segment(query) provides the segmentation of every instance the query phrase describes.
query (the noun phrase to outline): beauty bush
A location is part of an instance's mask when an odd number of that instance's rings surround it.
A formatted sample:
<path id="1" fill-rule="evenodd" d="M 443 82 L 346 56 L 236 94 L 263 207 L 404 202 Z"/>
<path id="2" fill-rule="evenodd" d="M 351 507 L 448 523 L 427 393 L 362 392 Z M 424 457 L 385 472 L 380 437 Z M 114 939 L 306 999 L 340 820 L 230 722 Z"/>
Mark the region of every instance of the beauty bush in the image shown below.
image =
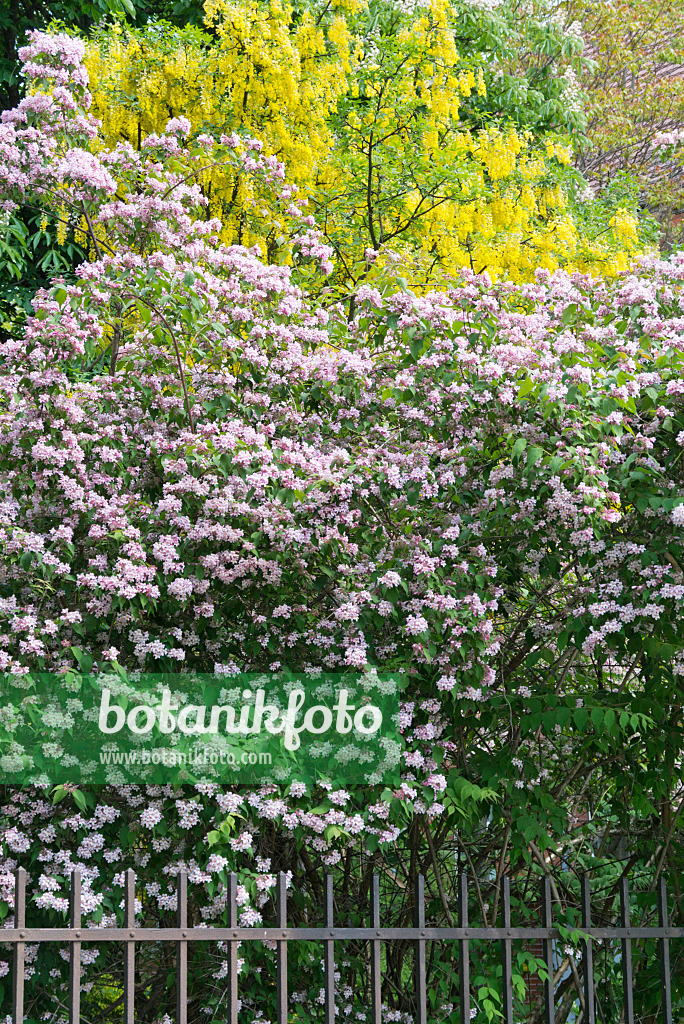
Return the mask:
<path id="1" fill-rule="evenodd" d="M 292 921 L 315 919 L 325 870 L 340 874 L 339 914 L 360 922 L 367 906 L 369 870 L 395 880 L 429 871 L 429 915 L 448 919 L 456 854 L 478 882 L 480 920 L 495 918 L 502 866 L 488 874 L 487 853 L 503 843 L 511 872 L 560 842 L 573 816 L 593 800 L 592 829 L 605 819 L 619 835 L 629 831 L 625 777 L 637 812 L 670 806 L 680 766 L 681 737 L 671 722 L 684 668 L 683 259 L 651 260 L 614 284 L 540 270 L 533 285 L 496 284 L 465 271 L 447 291 L 419 297 L 391 285 L 358 288 L 354 319 L 307 299 L 305 281 L 330 269 L 330 254 L 274 162 L 260 158 L 258 142 L 233 136 L 189 138 L 181 118 L 137 152 L 127 145 L 104 149 L 92 121 L 79 41 L 36 33 L 22 55 L 35 91 L 0 126 L 2 202 L 41 206 L 90 236 L 94 258 L 37 296 L 25 332 L 0 346 L 1 670 L 25 677 L 29 702 L 32 670 L 65 674 L 71 682 L 87 672 L 261 672 L 391 671 L 402 678 L 402 764 L 392 785 L 346 790 L 343 769 L 327 782 L 228 788 L 211 785 L 7 790 L 0 883 L 5 924 L 12 921 L 14 867 L 30 870 L 31 916 L 55 924 L 64 919 L 70 869 L 83 871 L 85 924 L 122 921 L 123 870 L 137 868 L 140 922 L 172 921 L 176 871 L 189 869 L 195 923 L 223 921 L 228 870 L 240 872 L 240 923 L 255 924 L 272 914 L 276 870 L 290 872 Z M 265 266 L 250 249 L 217 244 L 218 224 L 204 218 L 203 167 L 226 160 L 275 190 L 291 232 L 294 266 Z M 30 1019 L 60 1011 L 67 968 L 64 949 L 29 947 Z M 222 1021 L 226 951 L 211 943 L 196 953 L 191 1019 Z M 140 952 L 140 1020 L 156 1020 L 174 1004 L 167 954 L 154 949 Z M 87 947 L 82 978 L 92 1020 L 121 995 L 115 951 Z M 271 1019 L 270 950 L 241 949 L 244 1020 Z M 298 973 L 291 1012 L 313 1020 L 321 1005 L 320 949 L 302 944 L 291 955 Z M 339 966 L 340 1019 L 364 1021 L 363 954 L 350 950 Z M 386 1020 L 413 1019 L 405 949 L 387 952 Z M 476 952 L 477 1021 L 495 1019 L 500 987 L 487 959 L 496 950 Z M 432 1014 L 443 1021 L 454 1013 L 449 950 L 435 951 Z M 409 888 L 386 906 L 387 919 L 405 923 L 412 908 Z M 5 730 L 23 713 L 21 703 L 0 708 Z M 567 842 L 565 862 L 581 868 L 583 847 Z"/>

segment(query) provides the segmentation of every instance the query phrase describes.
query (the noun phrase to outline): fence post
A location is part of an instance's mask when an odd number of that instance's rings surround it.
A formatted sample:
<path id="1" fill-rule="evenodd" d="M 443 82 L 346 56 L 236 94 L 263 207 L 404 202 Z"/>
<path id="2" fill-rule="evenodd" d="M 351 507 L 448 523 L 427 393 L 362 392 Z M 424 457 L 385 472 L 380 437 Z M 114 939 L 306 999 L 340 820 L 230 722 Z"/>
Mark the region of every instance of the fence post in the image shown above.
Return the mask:
<path id="1" fill-rule="evenodd" d="M 543 938 L 543 956 L 547 973 L 547 978 L 544 983 L 545 1018 L 546 1024 L 555 1024 L 555 998 L 553 952 L 553 940 L 549 938 Z M 552 909 L 551 882 L 549 876 L 545 875 L 542 884 L 542 923 L 544 928 L 552 928 Z"/>
<path id="2" fill-rule="evenodd" d="M 135 944 L 133 940 L 135 924 L 135 873 L 132 869 L 128 869 L 125 874 L 124 915 L 124 927 L 129 930 L 129 938 L 124 945 L 124 1024 L 134 1024 L 135 978 Z"/>
<path id="3" fill-rule="evenodd" d="M 510 879 L 508 875 L 503 875 L 501 880 L 502 886 L 502 926 L 506 934 L 502 941 L 503 989 L 503 1008 L 504 1024 L 514 1024 L 513 1015 L 512 957 L 512 941 L 509 937 L 511 928 Z"/>
<path id="4" fill-rule="evenodd" d="M 585 1024 L 596 1024 L 596 1018 L 594 984 L 593 947 L 593 939 L 589 936 L 582 942 L 583 954 L 585 1009 Z M 591 906 L 590 883 L 589 879 L 585 874 L 581 880 L 581 911 L 582 929 L 591 929 Z"/>
<path id="5" fill-rule="evenodd" d="M 177 1013 L 176 1024 L 187 1024 L 188 984 L 188 943 L 182 939 L 177 943 L 176 954 L 177 963 L 176 968 L 176 975 Z M 178 873 L 177 884 L 177 921 L 182 936 L 187 935 L 188 921 L 188 900 L 187 873 L 184 869 Z"/>
<path id="6" fill-rule="evenodd" d="M 228 880 L 228 927 L 233 930 L 233 936 L 228 942 L 228 1010 L 229 1024 L 237 1024 L 238 1014 L 238 1001 L 237 936 L 238 918 L 237 895 L 237 876 L 235 872 L 230 872 Z"/>
<path id="7" fill-rule="evenodd" d="M 334 940 L 332 937 L 325 940 L 324 947 L 324 975 L 325 997 L 325 1024 L 335 1024 L 335 977 Z M 327 874 L 325 881 L 325 924 L 331 931 L 334 927 L 334 911 L 333 878 L 331 874 Z"/>
<path id="8" fill-rule="evenodd" d="M 287 940 L 283 938 L 277 942 L 277 1024 L 287 1024 L 288 1010 L 288 979 Z M 277 906 L 277 927 L 283 930 L 287 928 L 287 905 L 286 876 L 282 871 L 278 873 L 276 902 Z"/>
<path id="9" fill-rule="evenodd" d="M 662 876 L 659 880 L 658 893 L 658 904 L 659 926 L 663 931 L 663 936 L 659 941 L 661 984 L 661 1006 L 662 1024 L 673 1024 L 671 992 L 671 977 L 669 940 L 665 934 L 668 924 L 667 892 L 665 880 Z"/>
<path id="10" fill-rule="evenodd" d="M 381 941 L 379 937 L 381 935 L 379 891 L 379 877 L 374 874 L 371 881 L 371 926 L 376 932 L 376 937 L 371 940 L 371 992 L 372 1024 L 381 1024 L 382 1011 L 381 992 L 382 979 L 381 974 Z"/>
<path id="11" fill-rule="evenodd" d="M 426 943 L 424 938 L 420 937 L 415 942 L 415 979 L 417 1006 L 417 1013 L 416 1018 L 417 1024 L 427 1024 L 426 960 Z M 415 889 L 414 924 L 424 936 L 425 922 L 424 878 L 420 874 L 416 878 Z"/>
<path id="12" fill-rule="evenodd" d="M 81 942 L 73 939 L 70 943 L 69 994 L 69 1018 L 70 1024 L 80 1024 L 80 994 L 81 972 Z M 76 869 L 71 872 L 70 905 L 70 928 L 79 930 L 81 926 L 81 879 L 80 870 Z M 80 931 L 76 930 L 77 939 L 80 935 Z"/>
<path id="13" fill-rule="evenodd" d="M 632 948 L 632 939 L 624 936 L 621 941 L 624 1015 L 625 1024 L 634 1024 L 633 993 Z M 627 877 L 623 876 L 620 881 L 620 926 L 624 929 L 630 929 L 629 887 Z"/>
<path id="14" fill-rule="evenodd" d="M 13 970 L 13 1024 L 23 1024 L 24 1012 L 24 981 L 25 959 L 25 942 L 17 942 L 14 947 Z M 26 870 L 22 867 L 18 867 L 15 873 L 14 912 L 14 927 L 20 930 L 25 928 L 26 886 Z"/>
<path id="15" fill-rule="evenodd" d="M 459 974 L 460 996 L 460 1024 L 470 1024 L 470 978 L 469 943 L 468 939 L 460 939 L 459 944 Z M 467 874 L 460 874 L 459 879 L 458 906 L 458 920 L 460 928 L 468 928 Z"/>

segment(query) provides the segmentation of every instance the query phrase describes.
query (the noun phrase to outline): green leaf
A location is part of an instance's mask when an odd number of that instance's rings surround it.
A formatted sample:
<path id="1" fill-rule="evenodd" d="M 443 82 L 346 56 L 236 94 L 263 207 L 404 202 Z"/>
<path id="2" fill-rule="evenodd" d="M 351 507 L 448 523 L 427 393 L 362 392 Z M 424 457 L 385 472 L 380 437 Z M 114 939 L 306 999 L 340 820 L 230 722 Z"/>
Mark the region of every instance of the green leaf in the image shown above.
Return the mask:
<path id="1" fill-rule="evenodd" d="M 77 789 L 74 789 L 72 793 L 74 800 L 78 808 L 81 812 L 85 812 L 87 808 L 87 801 L 84 793 Z"/>
<path id="2" fill-rule="evenodd" d="M 72 645 L 71 650 L 79 665 L 80 670 L 86 675 L 90 674 L 93 664 L 93 658 L 81 649 Z"/>
<path id="3" fill-rule="evenodd" d="M 567 327 L 569 324 L 577 319 L 578 308 L 577 304 L 570 304 L 563 313 L 562 320 L 563 327 Z"/>
<path id="4" fill-rule="evenodd" d="M 144 324 L 149 325 L 151 320 L 151 313 L 148 307 L 138 301 L 137 306 L 137 311 L 138 315 Z"/>
<path id="5" fill-rule="evenodd" d="M 589 718 L 589 710 L 583 707 L 576 710 L 574 714 L 574 719 L 577 726 L 582 731 L 586 729 Z"/>

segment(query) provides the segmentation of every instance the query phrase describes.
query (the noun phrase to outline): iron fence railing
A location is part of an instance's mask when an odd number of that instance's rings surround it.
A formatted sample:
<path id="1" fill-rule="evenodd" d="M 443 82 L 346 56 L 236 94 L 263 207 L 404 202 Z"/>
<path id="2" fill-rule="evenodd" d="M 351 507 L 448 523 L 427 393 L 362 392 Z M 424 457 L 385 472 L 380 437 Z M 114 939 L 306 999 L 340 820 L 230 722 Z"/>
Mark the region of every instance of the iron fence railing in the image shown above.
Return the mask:
<path id="1" fill-rule="evenodd" d="M 380 889 L 378 876 L 372 876 L 369 927 L 341 927 L 334 924 L 332 875 L 325 878 L 325 924 L 320 927 L 287 927 L 286 875 L 278 874 L 275 927 L 238 927 L 237 875 L 228 875 L 227 927 L 188 927 L 187 874 L 181 871 L 177 883 L 177 927 L 135 927 L 135 873 L 130 869 L 125 873 L 124 927 L 84 928 L 81 921 L 81 872 L 72 871 L 69 928 L 31 928 L 26 926 L 26 870 L 20 867 L 15 874 L 15 927 L 0 932 L 0 941 L 13 944 L 13 1024 L 23 1024 L 25 987 L 24 964 L 26 943 L 67 942 L 70 948 L 69 1024 L 80 1024 L 81 943 L 120 943 L 123 947 L 124 979 L 123 1024 L 134 1024 L 134 988 L 136 943 L 164 941 L 176 943 L 177 1024 L 188 1023 L 188 944 L 192 942 L 225 941 L 228 953 L 226 1024 L 238 1024 L 238 942 L 275 941 L 277 1010 L 276 1024 L 288 1024 L 288 943 L 301 940 L 322 942 L 324 951 L 325 1024 L 335 1024 L 335 942 L 364 941 L 369 943 L 370 958 L 371 1024 L 381 1024 L 382 942 L 411 941 L 415 947 L 414 974 L 416 1000 L 416 1024 L 428 1023 L 426 944 L 431 941 L 456 941 L 459 951 L 459 1024 L 471 1024 L 470 941 L 501 942 L 504 1024 L 514 1024 L 513 943 L 518 939 L 541 943 L 546 970 L 543 993 L 546 1024 L 555 1024 L 553 940 L 565 941 L 558 927 L 553 926 L 550 877 L 542 880 L 542 926 L 513 927 L 511 917 L 510 878 L 503 876 L 501 927 L 473 927 L 469 926 L 467 879 L 463 874 L 458 880 L 458 927 L 434 927 L 426 924 L 423 876 L 415 878 L 414 927 L 383 927 L 380 918 Z M 669 940 L 684 938 L 684 928 L 669 926 L 665 879 L 658 880 L 658 926 L 633 927 L 630 920 L 628 879 L 620 880 L 620 924 L 608 927 L 592 925 L 589 879 L 581 879 L 581 926 L 583 1023 L 597 1024 L 593 954 L 595 940 L 613 940 L 621 943 L 620 965 L 623 982 L 623 1024 L 634 1024 L 632 942 L 644 938 L 658 941 L 661 978 L 661 1024 L 673 1024 Z"/>

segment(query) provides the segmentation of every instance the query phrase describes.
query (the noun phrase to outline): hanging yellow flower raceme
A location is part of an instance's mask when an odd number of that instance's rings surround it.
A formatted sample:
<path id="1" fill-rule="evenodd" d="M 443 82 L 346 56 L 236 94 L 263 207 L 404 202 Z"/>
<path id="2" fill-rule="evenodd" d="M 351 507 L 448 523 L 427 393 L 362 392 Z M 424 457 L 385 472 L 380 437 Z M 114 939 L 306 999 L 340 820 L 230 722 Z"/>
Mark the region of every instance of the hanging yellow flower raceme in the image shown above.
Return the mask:
<path id="1" fill-rule="evenodd" d="M 56 232 L 57 244 L 61 246 L 65 244 L 66 242 L 68 230 L 68 212 L 65 206 L 57 209 L 57 228 Z"/>
<path id="2" fill-rule="evenodd" d="M 617 240 L 625 242 L 635 242 L 638 238 L 638 224 L 637 220 L 631 212 L 621 207 L 617 212 L 615 216 L 610 219 L 609 223 Z"/>

